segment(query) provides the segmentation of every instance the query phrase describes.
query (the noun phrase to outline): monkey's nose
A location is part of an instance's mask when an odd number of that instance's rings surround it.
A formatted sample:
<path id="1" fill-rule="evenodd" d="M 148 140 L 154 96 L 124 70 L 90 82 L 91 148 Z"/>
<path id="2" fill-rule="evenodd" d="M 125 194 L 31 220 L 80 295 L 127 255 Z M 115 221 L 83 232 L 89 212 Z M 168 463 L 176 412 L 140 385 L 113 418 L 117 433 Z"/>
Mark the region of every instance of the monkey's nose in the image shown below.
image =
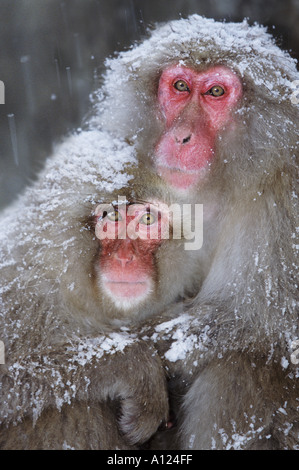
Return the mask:
<path id="1" fill-rule="evenodd" d="M 122 268 L 124 268 L 133 261 L 134 256 L 132 255 L 134 254 L 121 254 L 117 253 L 116 256 L 117 261 L 120 263 Z"/>
<path id="2" fill-rule="evenodd" d="M 184 144 L 188 143 L 191 139 L 191 134 L 186 137 L 181 139 L 177 137 L 175 137 L 176 142 L 180 144 Z"/>

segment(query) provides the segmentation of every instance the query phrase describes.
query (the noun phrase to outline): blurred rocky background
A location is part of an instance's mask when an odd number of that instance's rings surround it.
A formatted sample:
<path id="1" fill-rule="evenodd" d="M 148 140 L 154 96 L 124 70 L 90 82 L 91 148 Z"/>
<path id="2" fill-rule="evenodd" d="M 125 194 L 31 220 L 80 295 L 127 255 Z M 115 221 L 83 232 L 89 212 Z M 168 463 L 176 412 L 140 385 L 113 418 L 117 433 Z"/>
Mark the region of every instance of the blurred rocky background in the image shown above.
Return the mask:
<path id="1" fill-rule="evenodd" d="M 0 104 L 0 208 L 11 202 L 34 177 L 52 150 L 53 143 L 58 141 L 68 132 L 80 126 L 80 122 L 88 110 L 90 93 L 96 87 L 103 68 L 103 62 L 106 57 L 129 46 L 132 42 L 143 37 L 148 26 L 154 23 L 184 17 L 194 13 L 229 21 L 240 21 L 246 16 L 250 23 L 258 22 L 267 26 L 283 48 L 291 51 L 292 57 L 299 58 L 299 0 L 209 0 L 16 0 L 0 0 L 0 79 L 5 83 L 5 104 Z"/>

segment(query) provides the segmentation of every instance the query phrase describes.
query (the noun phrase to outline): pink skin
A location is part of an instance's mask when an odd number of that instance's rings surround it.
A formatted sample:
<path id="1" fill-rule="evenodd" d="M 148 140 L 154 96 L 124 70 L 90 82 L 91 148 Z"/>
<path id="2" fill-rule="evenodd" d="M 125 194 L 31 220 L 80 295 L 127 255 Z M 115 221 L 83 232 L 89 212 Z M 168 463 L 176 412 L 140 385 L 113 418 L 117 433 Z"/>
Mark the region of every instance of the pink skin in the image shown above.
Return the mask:
<path id="1" fill-rule="evenodd" d="M 145 253 L 140 250 L 140 240 L 136 241 L 131 241 L 127 240 L 113 240 L 113 248 L 114 252 L 108 258 L 109 262 L 104 262 L 104 256 L 101 257 L 102 271 L 102 280 L 109 293 L 118 298 L 136 298 L 147 293 L 149 288 L 153 270 L 152 259 L 152 254 L 148 245 L 147 249 L 148 253 Z M 103 245 L 107 245 L 106 239 L 104 241 Z M 110 241 L 109 246 L 112 246 Z M 144 262 L 146 258 L 147 263 Z M 106 252 L 106 246 L 104 251 Z"/>
<path id="2" fill-rule="evenodd" d="M 160 79 L 158 93 L 158 100 L 161 112 L 165 120 L 166 129 L 156 148 L 156 167 L 161 176 L 172 186 L 177 189 L 188 190 L 198 182 L 204 171 L 209 165 L 213 158 L 216 138 L 219 132 L 226 126 L 233 124 L 232 110 L 236 107 L 242 95 L 242 85 L 238 76 L 226 66 L 216 66 L 200 73 L 183 66 L 171 66 L 164 71 Z M 216 85 L 223 88 L 224 94 L 217 97 L 207 93 Z M 189 89 L 185 91 L 177 90 L 174 85 L 179 80 L 185 81 Z"/>
<path id="3" fill-rule="evenodd" d="M 154 239 L 150 239 L 150 227 L 141 222 L 143 216 L 147 214 L 147 206 L 139 204 L 135 206 L 130 206 L 127 208 L 118 208 L 119 217 L 118 221 L 109 220 L 108 217 L 101 219 L 101 211 L 97 212 L 97 216 L 100 224 L 105 224 L 105 233 L 109 236 L 101 240 L 102 249 L 100 255 L 99 262 L 101 269 L 101 277 L 106 293 L 114 300 L 122 301 L 121 299 L 128 301 L 133 300 L 143 299 L 150 294 L 153 282 L 154 272 L 154 254 L 161 242 L 161 224 L 163 225 L 166 218 L 164 214 L 158 217 L 159 212 L 150 211 L 155 216 L 155 220 L 152 225 L 158 228 L 158 238 Z M 129 231 L 130 225 L 135 220 L 135 226 L 138 230 L 139 236 L 135 239 L 131 239 Z M 120 238 L 115 238 L 115 233 L 119 234 Z"/>

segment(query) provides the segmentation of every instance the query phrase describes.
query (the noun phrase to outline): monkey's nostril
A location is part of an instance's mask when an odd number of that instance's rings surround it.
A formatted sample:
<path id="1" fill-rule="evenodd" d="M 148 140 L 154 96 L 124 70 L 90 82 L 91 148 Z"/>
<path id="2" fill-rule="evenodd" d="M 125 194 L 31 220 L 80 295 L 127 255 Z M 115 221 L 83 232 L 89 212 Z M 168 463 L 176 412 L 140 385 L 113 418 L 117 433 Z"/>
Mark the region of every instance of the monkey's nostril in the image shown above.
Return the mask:
<path id="1" fill-rule="evenodd" d="M 190 141 L 191 137 L 191 134 L 185 138 L 181 139 L 183 138 L 175 136 L 175 140 L 177 144 L 184 144 Z"/>
<path id="2" fill-rule="evenodd" d="M 189 135 L 189 136 L 183 139 L 182 143 L 184 144 L 190 141 L 191 137 L 191 135 Z"/>

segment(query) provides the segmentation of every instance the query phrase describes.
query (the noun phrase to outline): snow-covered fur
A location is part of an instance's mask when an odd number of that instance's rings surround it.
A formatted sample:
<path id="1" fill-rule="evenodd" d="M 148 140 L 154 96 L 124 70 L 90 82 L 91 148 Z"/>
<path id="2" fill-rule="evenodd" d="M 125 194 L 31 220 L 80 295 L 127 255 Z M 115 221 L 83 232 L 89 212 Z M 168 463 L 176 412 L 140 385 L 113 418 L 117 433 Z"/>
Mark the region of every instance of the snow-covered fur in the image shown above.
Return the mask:
<path id="1" fill-rule="evenodd" d="M 135 443 L 150 436 L 165 417 L 165 383 L 155 360 L 141 348 L 138 357 L 138 345 L 147 341 L 158 349 L 166 364 L 169 375 L 178 378 L 177 387 L 184 382 L 191 384 L 179 414 L 179 425 L 176 444 L 180 448 L 250 448 L 254 447 L 295 448 L 299 446 L 298 429 L 298 388 L 296 364 L 291 358 L 294 342 L 298 337 L 298 240 L 298 106 L 292 102 L 293 82 L 299 78 L 295 62 L 287 53 L 280 50 L 263 26 L 218 22 L 195 15 L 157 27 L 147 40 L 107 62 L 107 68 L 88 129 L 66 139 L 49 160 L 38 181 L 12 206 L 7 209 L 1 219 L 0 285 L 1 307 L 0 340 L 5 342 L 5 365 L 1 366 L 0 447 L 13 447 L 21 434 L 20 446 L 95 448 L 106 427 L 93 420 L 98 398 L 130 398 L 122 429 L 133 433 Z M 130 166 L 150 165 L 155 143 L 163 130 L 156 104 L 156 93 L 161 70 L 176 62 L 201 70 L 213 64 L 224 64 L 236 71 L 242 79 L 244 90 L 242 104 L 235 112 L 239 132 L 224 132 L 219 136 L 215 160 L 202 187 L 185 201 L 206 204 L 203 248 L 189 257 L 190 267 L 197 263 L 205 268 L 198 281 L 198 296 L 189 307 L 188 316 L 178 317 L 181 306 L 167 312 L 156 329 L 151 321 L 133 332 L 124 329 L 119 336 L 110 335 L 108 343 L 102 333 L 102 323 L 96 320 L 94 300 L 81 287 L 82 270 L 88 277 L 92 252 L 84 242 L 90 235 L 82 222 L 103 195 L 137 183 L 138 176 L 130 179 Z M 65 424 L 66 442 L 61 441 L 63 434 L 53 432 L 61 426 L 65 415 L 80 422 L 80 414 L 67 413 L 77 400 L 93 411 L 88 418 L 92 430 L 100 426 L 88 444 L 89 435 L 82 429 L 82 438 L 73 436 L 76 425 Z M 107 384 L 99 362 L 108 350 L 124 359 L 121 381 L 111 361 L 111 376 Z M 164 268 L 163 276 L 172 276 L 178 290 L 190 271 L 179 257 Z M 39 429 L 39 420 L 46 407 L 66 413 L 42 421 Z M 25 428 L 11 428 L 8 435 L 5 424 L 20 423 L 23 417 L 30 420 Z M 136 348 L 136 362 L 121 352 L 133 343 Z M 131 398 L 136 396 L 148 406 L 135 410 Z M 51 428 L 51 440 L 47 443 L 47 422 Z M 174 323 L 168 324 L 169 317 L 176 317 Z M 82 322 L 82 311 L 88 314 Z M 118 437 L 113 445 L 120 446 Z"/>
<path id="2" fill-rule="evenodd" d="M 102 127 L 134 141 L 140 142 L 140 134 L 146 134 L 149 124 L 154 125 L 156 118 L 155 98 L 161 71 L 170 65 L 177 63 L 201 69 L 215 63 L 226 65 L 236 71 L 244 81 L 246 87 L 255 88 L 255 95 L 263 97 L 265 101 L 277 104 L 284 102 L 290 103 L 290 98 L 294 90 L 293 80 L 299 79 L 295 60 L 286 52 L 277 47 L 272 36 L 267 31 L 265 27 L 258 25 L 250 26 L 246 19 L 241 23 L 226 23 L 193 15 L 188 18 L 170 22 L 159 26 L 152 32 L 150 37 L 139 45 L 132 46 L 130 50 L 121 53 L 115 58 L 107 59 L 103 85 L 95 95 L 97 101 L 95 105 L 97 110 L 91 122 L 95 127 Z M 247 108 L 251 103 L 250 95 L 243 104 Z"/>

